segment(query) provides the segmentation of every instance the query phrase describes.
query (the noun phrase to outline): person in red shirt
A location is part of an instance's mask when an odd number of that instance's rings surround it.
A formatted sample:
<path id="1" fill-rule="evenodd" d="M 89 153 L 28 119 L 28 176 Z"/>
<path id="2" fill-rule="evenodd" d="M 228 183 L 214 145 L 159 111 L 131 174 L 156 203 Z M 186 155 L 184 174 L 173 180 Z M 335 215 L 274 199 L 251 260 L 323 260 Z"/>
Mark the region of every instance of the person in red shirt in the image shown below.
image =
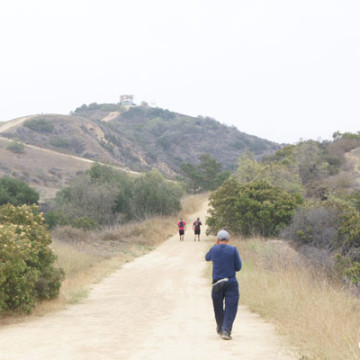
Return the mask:
<path id="1" fill-rule="evenodd" d="M 184 241 L 184 236 L 186 228 L 186 222 L 182 220 L 184 219 L 182 218 L 180 218 L 180 220 L 177 224 L 179 231 L 180 241 Z"/>
<path id="2" fill-rule="evenodd" d="M 198 216 L 197 220 L 195 220 L 193 224 L 194 236 L 194 241 L 196 241 L 196 236 L 198 237 L 198 241 L 200 241 L 200 227 L 202 224 Z"/>

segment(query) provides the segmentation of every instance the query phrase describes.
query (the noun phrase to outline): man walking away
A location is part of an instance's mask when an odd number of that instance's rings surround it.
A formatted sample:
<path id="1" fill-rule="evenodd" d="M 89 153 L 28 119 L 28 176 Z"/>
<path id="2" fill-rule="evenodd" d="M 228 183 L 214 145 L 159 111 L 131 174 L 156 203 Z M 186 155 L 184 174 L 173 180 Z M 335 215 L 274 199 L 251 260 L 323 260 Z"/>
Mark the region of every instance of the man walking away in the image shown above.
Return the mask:
<path id="1" fill-rule="evenodd" d="M 228 232 L 224 230 L 220 230 L 217 235 L 216 243 L 208 252 L 205 257 L 206 261 L 213 261 L 213 270 L 212 275 L 213 279 L 212 298 L 218 334 L 225 340 L 231 340 L 231 334 L 233 323 L 235 319 L 238 307 L 239 295 L 238 283 L 236 277 L 236 272 L 241 270 L 242 264 L 237 248 L 228 244 L 230 237 Z"/>
<path id="2" fill-rule="evenodd" d="M 184 241 L 184 235 L 186 227 L 186 222 L 182 220 L 184 219 L 182 218 L 180 218 L 180 220 L 177 224 L 179 231 L 180 241 Z"/>
<path id="3" fill-rule="evenodd" d="M 193 223 L 194 237 L 194 241 L 196 241 L 196 236 L 198 236 L 198 241 L 200 241 L 200 227 L 202 224 L 199 218 L 199 216 L 196 221 Z"/>

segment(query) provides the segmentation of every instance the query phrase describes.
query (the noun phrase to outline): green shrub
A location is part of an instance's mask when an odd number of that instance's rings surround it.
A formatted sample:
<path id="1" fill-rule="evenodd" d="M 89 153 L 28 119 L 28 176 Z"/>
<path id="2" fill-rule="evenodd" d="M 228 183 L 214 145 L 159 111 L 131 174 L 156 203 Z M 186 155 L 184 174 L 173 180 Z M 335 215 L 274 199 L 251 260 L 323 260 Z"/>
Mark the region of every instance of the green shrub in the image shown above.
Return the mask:
<path id="1" fill-rule="evenodd" d="M 182 191 L 178 184 L 167 182 L 164 178 L 158 171 L 153 170 L 143 175 L 135 180 L 133 197 L 134 209 L 135 213 L 138 218 L 143 218 L 149 215 L 169 215 L 175 213 L 181 209 L 180 199 L 182 195 Z"/>
<path id="2" fill-rule="evenodd" d="M 46 230 L 43 225 L 44 220 L 36 205 L 29 206 L 25 205 L 18 207 L 9 204 L 0 206 L 0 313 L 15 310 L 19 310 L 29 313 L 34 307 L 38 299 L 48 299 L 58 296 L 60 288 L 64 275 L 63 270 L 53 267 L 56 257 L 50 247 L 51 241 L 50 235 Z"/>
<path id="3" fill-rule="evenodd" d="M 338 273 L 342 278 L 343 279 L 348 281 L 352 284 L 355 285 L 359 285 L 360 283 L 360 262 L 354 261 L 348 256 L 342 256 L 341 254 L 337 254 L 335 257 L 336 263 L 336 269 Z"/>
<path id="4" fill-rule="evenodd" d="M 272 186 L 268 182 L 263 180 L 250 182 L 245 184 L 239 184 L 233 177 L 224 182 L 224 184 L 210 196 L 210 215 L 206 222 L 208 226 L 208 232 L 215 234 L 219 229 L 224 227 L 232 232 L 248 236 L 254 234 L 258 234 L 264 236 L 273 236 L 277 235 L 282 227 L 288 224 L 294 211 L 302 202 L 302 198 L 298 195 L 294 194 L 290 194 L 278 187 Z"/>
<path id="5" fill-rule="evenodd" d="M 200 156 L 200 164 L 196 166 L 190 163 L 184 163 L 181 165 L 181 169 L 184 175 L 184 180 L 186 184 L 188 189 L 194 193 L 204 191 L 213 190 L 219 187 L 230 175 L 230 171 L 222 171 L 222 164 L 211 158 L 209 154 L 204 154 Z"/>
<path id="6" fill-rule="evenodd" d="M 70 140 L 66 138 L 54 137 L 55 138 L 51 138 L 50 143 L 52 146 L 64 148 L 69 148 L 71 145 Z"/>
<path id="7" fill-rule="evenodd" d="M 166 215 L 173 214 L 181 209 L 180 201 L 183 191 L 178 184 L 168 181 L 157 171 L 151 171 L 135 179 L 122 172 L 107 166 L 96 164 L 84 174 L 80 175 L 72 180 L 69 186 L 58 192 L 56 196 L 56 211 L 46 214 L 48 226 L 61 225 L 70 225 L 87 230 L 104 225 L 110 225 L 118 222 L 123 223 L 135 219 L 139 219 L 151 215 Z"/>
<path id="8" fill-rule="evenodd" d="M 27 185 L 24 181 L 19 180 L 6 176 L 5 176 L 0 179 L 0 205 L 6 204 L 8 203 L 12 204 L 16 206 L 26 204 L 30 205 L 35 203 L 37 205 L 39 198 L 39 193 L 35 190 Z"/>
<path id="9" fill-rule="evenodd" d="M 50 139 L 50 145 L 61 148 L 66 149 L 72 150 L 79 154 L 83 151 L 85 147 L 84 146 L 80 138 L 79 138 L 75 136 L 70 136 L 72 137 L 64 138 L 58 137 L 54 137 Z"/>
<path id="10" fill-rule="evenodd" d="M 25 151 L 25 145 L 21 142 L 17 140 L 15 140 L 11 142 L 6 146 L 6 149 L 14 153 L 19 154 L 23 154 Z"/>
<path id="11" fill-rule="evenodd" d="M 51 133 L 53 131 L 54 127 L 52 123 L 48 120 L 40 118 L 36 119 L 31 119 L 24 122 L 24 126 L 25 126 L 29 128 L 34 131 L 47 133 Z"/>
<path id="12" fill-rule="evenodd" d="M 86 231 L 95 229 L 96 228 L 96 224 L 95 222 L 92 218 L 88 217 L 77 217 L 79 218 L 74 218 L 71 222 L 71 226 L 73 226 L 75 228 L 81 229 Z"/>

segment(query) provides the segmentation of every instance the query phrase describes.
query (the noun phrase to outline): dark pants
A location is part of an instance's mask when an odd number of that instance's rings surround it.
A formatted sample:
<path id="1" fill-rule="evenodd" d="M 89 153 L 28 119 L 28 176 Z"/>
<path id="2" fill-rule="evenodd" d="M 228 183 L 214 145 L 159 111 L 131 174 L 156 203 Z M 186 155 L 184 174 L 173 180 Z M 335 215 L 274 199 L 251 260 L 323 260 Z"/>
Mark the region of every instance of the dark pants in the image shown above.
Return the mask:
<path id="1" fill-rule="evenodd" d="M 231 333 L 233 323 L 235 319 L 238 307 L 239 297 L 238 283 L 237 280 L 230 280 L 223 288 L 216 292 L 212 290 L 212 297 L 215 316 L 218 331 L 226 331 Z"/>

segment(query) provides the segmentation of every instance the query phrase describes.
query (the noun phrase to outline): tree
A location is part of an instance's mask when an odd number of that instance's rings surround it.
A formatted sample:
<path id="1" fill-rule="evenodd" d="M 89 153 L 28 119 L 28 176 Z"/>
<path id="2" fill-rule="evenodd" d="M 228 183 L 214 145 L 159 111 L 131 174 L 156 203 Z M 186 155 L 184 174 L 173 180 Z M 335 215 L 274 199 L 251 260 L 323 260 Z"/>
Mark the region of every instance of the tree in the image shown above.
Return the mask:
<path id="1" fill-rule="evenodd" d="M 12 204 L 16 206 L 25 204 L 29 205 L 33 204 L 37 204 L 39 199 L 39 193 L 35 190 L 27 185 L 25 182 L 6 176 L 5 176 L 0 179 L 0 205 L 6 204 L 8 203 Z"/>
<path id="2" fill-rule="evenodd" d="M 122 172 L 107 166 L 95 164 L 89 171 L 73 179 L 70 185 L 57 193 L 55 210 L 46 217 L 52 225 L 59 224 L 68 224 L 86 229 L 96 226 L 108 225 L 118 222 L 125 222 L 150 216 L 155 214 L 164 215 L 172 214 L 181 209 L 180 199 L 182 195 L 182 190 L 178 184 L 166 180 L 159 172 L 154 170 L 134 179 Z"/>
<path id="3" fill-rule="evenodd" d="M 297 172 L 297 168 L 294 163 L 283 159 L 280 154 L 276 161 L 274 155 L 271 161 L 258 162 L 254 157 L 253 154 L 248 152 L 242 155 L 239 159 L 238 166 L 235 177 L 238 182 L 243 184 L 248 182 L 262 180 L 260 179 L 267 180 L 272 186 L 277 186 L 289 192 L 294 193 L 304 194 L 305 191 L 300 178 Z M 289 153 L 283 149 L 278 152 Z"/>
<path id="4" fill-rule="evenodd" d="M 255 181 L 243 184 L 239 184 L 234 178 L 230 178 L 210 196 L 210 216 L 207 220 L 208 230 L 215 235 L 219 228 L 225 227 L 232 232 L 248 236 L 254 233 L 264 236 L 273 236 L 277 235 L 282 227 L 290 222 L 292 214 L 295 208 L 302 203 L 302 198 L 298 195 L 289 193 L 275 186 L 264 180 Z"/>
<path id="5" fill-rule="evenodd" d="M 63 222 L 71 224 L 75 218 L 90 218 L 94 221 L 96 225 L 108 225 L 114 222 L 116 217 L 115 212 L 117 188 L 115 186 L 105 182 L 101 184 L 90 180 L 92 179 L 86 173 L 73 179 L 69 186 L 58 192 L 56 196 L 56 210 L 62 214 L 61 218 Z"/>
<path id="6" fill-rule="evenodd" d="M 162 175 L 157 170 L 153 170 L 141 176 L 135 180 L 134 189 L 134 198 L 133 196 L 134 209 L 136 217 L 141 218 L 151 215 L 167 215 L 175 213 L 181 209 L 180 199 L 182 195 L 182 191 L 178 184 L 166 181 Z"/>
<path id="7" fill-rule="evenodd" d="M 184 163 L 180 166 L 185 176 L 185 181 L 187 185 L 188 189 L 194 192 L 198 192 L 210 190 L 213 190 L 220 186 L 222 182 L 230 176 L 230 171 L 222 171 L 222 165 L 215 160 L 216 159 L 211 158 L 209 154 L 204 154 L 200 156 L 200 164 L 196 166 L 190 163 Z"/>

